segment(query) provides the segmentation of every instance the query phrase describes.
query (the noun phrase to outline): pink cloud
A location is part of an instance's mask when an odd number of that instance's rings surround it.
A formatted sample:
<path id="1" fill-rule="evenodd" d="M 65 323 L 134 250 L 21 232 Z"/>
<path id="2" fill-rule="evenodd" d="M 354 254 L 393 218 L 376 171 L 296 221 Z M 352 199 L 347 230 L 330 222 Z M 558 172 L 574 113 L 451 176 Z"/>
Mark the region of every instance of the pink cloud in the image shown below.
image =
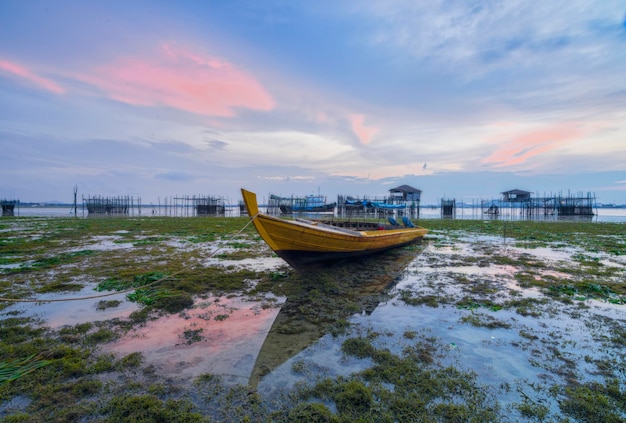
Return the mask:
<path id="1" fill-rule="evenodd" d="M 59 94 L 66 92 L 61 86 L 50 80 L 39 76 L 22 66 L 13 62 L 2 60 L 0 60 L 0 70 L 4 71 L 36 85 L 40 88 Z"/>
<path id="2" fill-rule="evenodd" d="M 353 114 L 349 116 L 351 122 L 353 130 L 361 142 L 361 143 L 365 145 L 369 144 L 372 138 L 378 133 L 379 129 L 374 127 L 368 127 L 364 126 L 365 117 L 361 114 Z"/>
<path id="3" fill-rule="evenodd" d="M 234 115 L 234 109 L 239 107 L 257 110 L 271 110 L 274 106 L 274 100 L 254 77 L 230 63 L 213 57 L 205 57 L 186 50 L 180 49 L 173 45 L 163 45 L 159 57 L 123 57 L 111 64 L 97 68 L 93 74 L 80 76 L 81 79 L 93 84 L 116 100 L 135 105 L 154 106 L 166 106 L 204 115 L 228 117 Z"/>
<path id="4" fill-rule="evenodd" d="M 494 163 L 499 167 L 520 164 L 533 157 L 555 149 L 566 143 L 567 141 L 578 138 L 582 135 L 582 131 L 573 124 L 562 124 L 551 128 L 534 131 L 526 134 L 522 134 L 505 143 L 490 155 L 481 161 L 484 163 Z"/>

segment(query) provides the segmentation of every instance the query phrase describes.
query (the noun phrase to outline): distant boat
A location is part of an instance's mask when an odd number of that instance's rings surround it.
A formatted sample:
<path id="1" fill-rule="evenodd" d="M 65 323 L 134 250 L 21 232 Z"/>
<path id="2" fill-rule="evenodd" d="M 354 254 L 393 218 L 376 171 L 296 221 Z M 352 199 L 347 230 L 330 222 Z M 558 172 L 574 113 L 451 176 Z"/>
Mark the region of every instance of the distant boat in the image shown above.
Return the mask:
<path id="1" fill-rule="evenodd" d="M 326 204 L 326 197 L 321 195 L 308 195 L 304 198 L 292 197 L 280 197 L 272 194 L 269 199 L 278 203 L 281 214 L 304 213 L 302 212 L 311 213 L 320 213 L 333 212 L 337 204 L 335 203 Z"/>
<path id="2" fill-rule="evenodd" d="M 260 213 L 255 193 L 242 189 L 243 200 L 255 227 L 260 235 L 273 251 L 286 261 L 292 265 L 319 261 L 332 260 L 368 255 L 420 241 L 429 230 L 415 226 L 407 218 L 403 227 L 397 224 L 394 219 L 390 219 L 390 224 L 383 224 L 376 222 L 354 221 L 316 221 L 300 219 L 283 219 Z"/>

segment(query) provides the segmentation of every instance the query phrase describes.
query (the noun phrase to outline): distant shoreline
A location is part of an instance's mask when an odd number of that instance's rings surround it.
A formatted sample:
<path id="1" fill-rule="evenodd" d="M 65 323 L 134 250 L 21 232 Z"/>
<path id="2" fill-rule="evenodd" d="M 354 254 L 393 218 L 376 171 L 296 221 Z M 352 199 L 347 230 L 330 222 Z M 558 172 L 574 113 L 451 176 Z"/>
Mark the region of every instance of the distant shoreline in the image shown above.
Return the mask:
<path id="1" fill-rule="evenodd" d="M 626 223 L 626 204 L 625 206 L 595 207 L 593 216 L 565 216 L 561 217 L 555 216 L 548 216 L 531 219 L 521 219 L 516 213 L 494 217 L 481 213 L 481 207 L 458 207 L 454 219 L 461 220 L 535 220 L 552 221 L 583 220 L 593 223 L 609 222 L 616 223 Z M 58 204 L 44 205 L 44 203 L 21 203 L 14 208 L 14 217 L 31 217 L 52 218 L 73 217 L 75 213 L 73 204 Z M 161 205 L 146 205 L 132 207 L 127 215 L 115 215 L 114 217 L 130 218 L 143 217 L 147 218 L 160 216 L 165 217 L 195 217 L 194 208 L 190 206 L 172 205 Z M 441 206 L 420 206 L 419 219 L 442 219 Z M 226 205 L 225 218 L 240 217 L 240 205 Z M 76 206 L 76 217 L 87 218 L 88 212 L 82 203 Z M 11 217 L 3 216 L 0 220 Z M 109 215 L 100 215 L 105 218 Z"/>
<path id="2" fill-rule="evenodd" d="M 26 202 L 20 202 L 15 205 L 24 208 L 73 208 L 75 204 L 69 203 L 58 203 Z M 598 204 L 597 209 L 626 209 L 626 204 Z M 420 209 L 439 209 L 442 207 L 438 204 L 426 204 L 420 205 Z M 171 205 L 140 204 L 138 207 L 145 208 L 171 207 Z M 457 208 L 472 209 L 480 209 L 481 205 L 476 205 L 464 204 L 466 205 L 457 204 Z M 232 205 L 227 205 L 227 207 L 239 207 L 237 203 Z M 83 207 L 83 203 L 77 204 L 77 208 Z M 176 207 L 182 207 L 184 206 L 178 205 Z M 261 204 L 260 206 L 265 206 Z"/>

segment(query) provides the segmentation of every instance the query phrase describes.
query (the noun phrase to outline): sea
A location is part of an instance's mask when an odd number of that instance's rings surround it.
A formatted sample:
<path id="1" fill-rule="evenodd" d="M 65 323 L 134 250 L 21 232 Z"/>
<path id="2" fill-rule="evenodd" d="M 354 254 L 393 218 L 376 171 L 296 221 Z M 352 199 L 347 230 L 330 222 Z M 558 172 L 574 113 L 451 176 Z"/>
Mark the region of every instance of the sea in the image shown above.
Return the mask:
<path id="1" fill-rule="evenodd" d="M 607 222 L 626 223 L 626 208 L 612 207 L 599 207 L 594 210 L 594 216 L 544 216 L 534 217 L 530 220 L 560 221 Z M 15 207 L 14 216 L 33 217 L 70 217 L 75 216 L 81 218 L 89 216 L 87 210 L 83 207 L 79 207 L 75 210 L 72 206 L 33 206 L 29 207 Z M 196 216 L 192 207 L 170 207 L 142 206 L 129 209 L 128 217 L 135 217 L 168 216 L 175 217 L 191 217 Z M 495 217 L 482 213 L 480 208 L 465 207 L 467 208 L 457 208 L 454 219 L 481 220 L 529 220 L 529 218 L 513 213 Z M 426 207 L 420 207 L 419 217 L 425 219 L 443 219 L 440 207 Z M 240 210 L 239 205 L 226 206 L 225 217 L 240 217 Z"/>

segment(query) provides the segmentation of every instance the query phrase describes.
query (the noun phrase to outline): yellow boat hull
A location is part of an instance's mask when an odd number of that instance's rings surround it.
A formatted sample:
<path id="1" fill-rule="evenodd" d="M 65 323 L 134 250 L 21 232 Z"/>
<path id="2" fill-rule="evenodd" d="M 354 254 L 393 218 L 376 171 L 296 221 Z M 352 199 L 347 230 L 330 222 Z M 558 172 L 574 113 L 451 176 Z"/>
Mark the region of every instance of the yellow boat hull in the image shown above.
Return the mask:
<path id="1" fill-rule="evenodd" d="M 295 262 L 299 263 L 352 257 L 371 254 L 413 243 L 421 240 L 429 230 L 419 227 L 369 231 L 357 231 L 341 229 L 315 222 L 306 222 L 276 218 L 259 212 L 255 194 L 242 188 L 242 194 L 246 207 L 256 229 L 260 235 L 273 251 L 290 263 Z"/>

